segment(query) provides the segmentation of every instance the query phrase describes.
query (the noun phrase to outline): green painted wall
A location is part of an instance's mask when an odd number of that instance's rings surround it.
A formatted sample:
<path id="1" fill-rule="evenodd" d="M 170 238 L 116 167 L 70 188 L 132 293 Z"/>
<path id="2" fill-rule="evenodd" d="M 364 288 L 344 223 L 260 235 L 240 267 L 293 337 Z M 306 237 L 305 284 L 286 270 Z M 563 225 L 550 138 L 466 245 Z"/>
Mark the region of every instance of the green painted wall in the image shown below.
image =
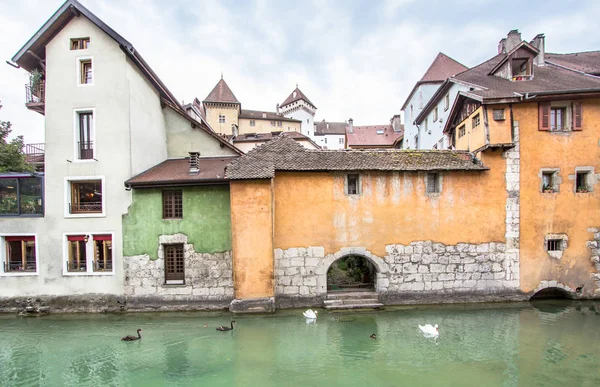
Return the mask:
<path id="1" fill-rule="evenodd" d="M 188 238 L 188 243 L 193 244 L 196 252 L 203 253 L 213 253 L 231 250 L 230 192 L 228 186 L 204 186 L 198 187 L 182 188 L 183 204 L 183 220 L 162 220 L 162 189 L 134 189 L 132 201 L 128 214 L 123 216 L 123 256 L 130 256 L 147 254 L 153 259 L 157 259 L 158 241 L 159 235 L 169 235 L 179 233 L 185 234 Z"/>

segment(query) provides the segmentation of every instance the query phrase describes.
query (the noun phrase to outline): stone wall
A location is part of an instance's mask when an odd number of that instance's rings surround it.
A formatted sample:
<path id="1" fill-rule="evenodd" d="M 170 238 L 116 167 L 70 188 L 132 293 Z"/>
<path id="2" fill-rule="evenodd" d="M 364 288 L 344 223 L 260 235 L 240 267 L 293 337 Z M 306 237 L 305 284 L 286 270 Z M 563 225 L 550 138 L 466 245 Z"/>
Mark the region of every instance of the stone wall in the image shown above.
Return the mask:
<path id="1" fill-rule="evenodd" d="M 595 283 L 595 288 L 593 291 L 593 295 L 596 297 L 600 297 L 600 227 L 592 227 L 587 230 L 593 234 L 592 239 L 587 242 L 587 246 L 591 251 L 591 261 L 595 268 L 596 272 L 592 274 L 592 278 Z"/>
<path id="2" fill-rule="evenodd" d="M 168 300 L 185 299 L 216 301 L 231 301 L 234 296 L 231 251 L 216 253 L 199 253 L 194 250 L 194 245 L 187 243 L 187 237 L 182 234 L 159 236 L 158 259 L 153 260 L 147 255 L 130 256 L 124 257 L 124 271 L 125 275 L 124 290 L 128 300 L 137 298 L 162 299 Z M 185 276 L 185 283 L 180 285 L 165 285 L 164 254 L 163 244 L 184 244 Z"/>
<path id="3" fill-rule="evenodd" d="M 505 236 L 506 242 L 505 255 L 506 277 L 506 281 L 516 281 L 518 286 L 520 275 L 520 143 L 519 124 L 516 120 L 513 122 L 512 133 L 514 147 L 505 151 L 503 155 L 506 161 L 506 172 L 505 176 L 507 196 L 506 203 L 506 218 L 505 222 L 506 226 Z"/>
<path id="4" fill-rule="evenodd" d="M 285 300 L 283 304 L 302 305 L 316 304 L 327 295 L 327 272 L 331 264 L 338 259 L 350 255 L 361 255 L 374 264 L 377 272 L 374 289 L 380 294 L 380 300 L 389 303 L 401 303 L 428 297 L 430 302 L 448 302 L 447 295 L 456 294 L 489 296 L 489 300 L 505 299 L 507 294 L 510 299 L 523 298 L 517 295 L 519 287 L 518 271 L 515 273 L 514 256 L 507 254 L 507 246 L 503 243 L 466 244 L 446 245 L 429 241 L 418 241 L 408 245 L 392 244 L 386 246 L 386 256 L 379 257 L 362 247 L 353 247 L 343 248 L 334 254 L 324 255 L 324 247 L 292 248 L 285 250 L 275 249 L 275 277 L 277 298 Z M 295 304 L 294 300 L 302 301 Z"/>

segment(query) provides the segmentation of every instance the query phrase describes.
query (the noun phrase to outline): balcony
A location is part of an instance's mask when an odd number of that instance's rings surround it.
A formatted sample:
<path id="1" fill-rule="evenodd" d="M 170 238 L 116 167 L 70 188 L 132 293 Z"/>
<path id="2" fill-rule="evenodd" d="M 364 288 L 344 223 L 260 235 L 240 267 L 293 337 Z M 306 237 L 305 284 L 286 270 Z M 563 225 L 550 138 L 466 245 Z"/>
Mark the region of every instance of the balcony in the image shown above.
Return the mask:
<path id="1" fill-rule="evenodd" d="M 77 144 L 79 152 L 79 159 L 82 160 L 92 160 L 94 157 L 93 146 L 93 142 L 91 141 L 84 141 L 82 142 L 78 142 Z"/>
<path id="2" fill-rule="evenodd" d="M 25 84 L 26 94 L 26 107 L 31 110 L 39 113 L 45 116 L 45 81 L 41 80 L 35 83 Z"/>
<path id="3" fill-rule="evenodd" d="M 32 144 L 26 144 L 24 149 L 25 159 L 26 162 L 31 165 L 35 168 L 37 172 L 44 172 L 45 150 L 45 143 L 34 143 Z"/>
<path id="4" fill-rule="evenodd" d="M 87 202 L 83 203 L 69 203 L 69 209 L 71 214 L 75 214 L 98 213 L 102 213 L 102 202 Z"/>

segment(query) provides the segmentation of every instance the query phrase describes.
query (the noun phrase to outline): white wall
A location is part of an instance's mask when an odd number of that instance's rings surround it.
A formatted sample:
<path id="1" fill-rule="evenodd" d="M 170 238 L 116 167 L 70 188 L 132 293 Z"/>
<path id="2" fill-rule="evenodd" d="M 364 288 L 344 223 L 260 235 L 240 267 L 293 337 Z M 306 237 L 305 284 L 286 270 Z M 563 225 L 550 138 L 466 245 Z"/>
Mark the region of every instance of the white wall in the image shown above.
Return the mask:
<path id="1" fill-rule="evenodd" d="M 315 140 L 314 131 L 314 118 L 316 111 L 311 108 L 304 100 L 300 100 L 295 102 L 284 108 L 283 107 L 281 111 L 284 117 L 300 120 L 302 121 L 301 126 L 301 133 L 309 137 L 314 141 Z"/>
<path id="2" fill-rule="evenodd" d="M 316 143 L 324 149 L 334 150 L 345 149 L 345 135 L 333 135 L 329 134 L 327 135 L 316 135 L 313 139 Z M 341 144 L 340 142 L 341 139 Z"/>
<path id="3" fill-rule="evenodd" d="M 416 149 L 414 137 L 418 132 L 418 128 L 413 123 L 416 118 L 431 98 L 440 85 L 441 83 L 435 84 L 423 84 L 419 85 L 403 111 L 404 123 L 404 127 L 405 131 L 404 134 L 403 149 Z M 412 115 L 411 112 L 411 105 L 412 107 Z"/>

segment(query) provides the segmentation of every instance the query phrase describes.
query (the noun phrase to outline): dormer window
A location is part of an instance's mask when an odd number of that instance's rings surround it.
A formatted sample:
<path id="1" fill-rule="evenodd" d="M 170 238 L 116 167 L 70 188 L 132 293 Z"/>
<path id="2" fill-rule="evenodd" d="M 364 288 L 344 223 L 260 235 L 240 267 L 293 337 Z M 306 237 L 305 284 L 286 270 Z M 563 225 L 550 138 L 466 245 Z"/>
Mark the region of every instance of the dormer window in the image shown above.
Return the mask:
<path id="1" fill-rule="evenodd" d="M 512 76 L 512 80 L 515 81 L 530 80 L 532 77 L 532 62 L 530 58 L 514 58 L 511 60 Z"/>

